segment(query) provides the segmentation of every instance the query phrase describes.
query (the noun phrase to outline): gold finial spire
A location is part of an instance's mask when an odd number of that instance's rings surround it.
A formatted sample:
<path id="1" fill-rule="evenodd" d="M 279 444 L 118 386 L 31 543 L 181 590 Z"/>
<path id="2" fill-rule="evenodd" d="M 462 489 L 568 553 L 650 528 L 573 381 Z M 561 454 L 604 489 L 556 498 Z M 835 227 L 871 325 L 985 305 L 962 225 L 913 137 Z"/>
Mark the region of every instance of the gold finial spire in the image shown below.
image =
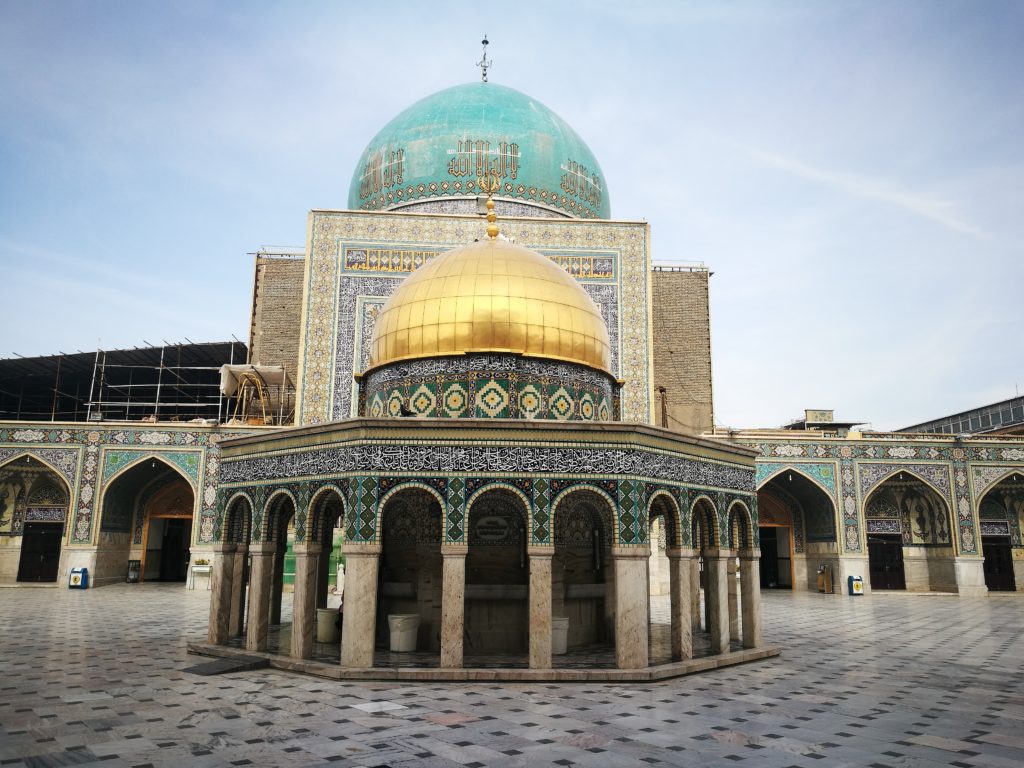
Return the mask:
<path id="1" fill-rule="evenodd" d="M 488 195 L 486 204 L 488 225 L 486 230 L 489 239 L 496 239 L 499 233 L 499 229 L 496 222 L 497 218 L 494 210 L 495 206 L 493 198 L 493 194 L 501 188 L 501 182 L 497 171 L 492 171 L 489 175 L 481 174 L 479 184 L 480 189 Z"/>

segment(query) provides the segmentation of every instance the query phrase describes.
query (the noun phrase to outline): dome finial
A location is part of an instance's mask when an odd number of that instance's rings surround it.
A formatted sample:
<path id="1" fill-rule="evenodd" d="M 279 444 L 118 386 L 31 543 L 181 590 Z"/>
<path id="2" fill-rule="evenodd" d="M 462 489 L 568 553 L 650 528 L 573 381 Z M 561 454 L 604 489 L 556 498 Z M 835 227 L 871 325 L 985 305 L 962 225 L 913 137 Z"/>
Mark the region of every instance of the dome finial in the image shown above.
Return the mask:
<path id="1" fill-rule="evenodd" d="M 489 239 L 496 239 L 499 233 L 495 211 L 495 204 L 493 198 L 493 194 L 501 188 L 501 183 L 499 175 L 496 170 L 492 170 L 489 175 L 481 173 L 479 179 L 479 188 L 488 195 L 486 204 L 488 225 L 486 230 Z"/>
<path id="2" fill-rule="evenodd" d="M 477 66 L 482 68 L 482 82 L 488 82 L 488 70 L 490 66 L 493 66 L 493 61 L 489 61 L 487 57 L 487 47 L 489 44 L 486 33 L 481 43 L 483 47 L 483 57 L 481 61 L 477 63 Z"/>

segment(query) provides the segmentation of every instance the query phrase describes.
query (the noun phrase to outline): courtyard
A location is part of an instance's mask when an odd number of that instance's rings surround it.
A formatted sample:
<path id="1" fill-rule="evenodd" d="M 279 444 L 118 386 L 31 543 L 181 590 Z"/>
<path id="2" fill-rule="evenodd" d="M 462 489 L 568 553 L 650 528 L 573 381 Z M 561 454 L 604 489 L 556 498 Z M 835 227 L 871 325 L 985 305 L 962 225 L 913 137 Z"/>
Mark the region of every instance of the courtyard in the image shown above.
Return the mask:
<path id="1" fill-rule="evenodd" d="M 764 642 L 784 647 L 779 658 L 654 684 L 437 684 L 341 683 L 266 669 L 206 678 L 183 671 L 204 660 L 185 653 L 185 642 L 205 637 L 210 592 L 149 583 L 80 591 L 57 588 L 0 589 L 0 765 L 208 766 L 273 765 L 397 766 L 642 765 L 870 766 L 1016 766 L 1024 764 L 1024 609 L 1016 594 L 980 598 L 892 593 L 856 598 L 785 592 L 763 593 Z M 657 597 L 651 609 L 655 621 L 665 613 Z"/>

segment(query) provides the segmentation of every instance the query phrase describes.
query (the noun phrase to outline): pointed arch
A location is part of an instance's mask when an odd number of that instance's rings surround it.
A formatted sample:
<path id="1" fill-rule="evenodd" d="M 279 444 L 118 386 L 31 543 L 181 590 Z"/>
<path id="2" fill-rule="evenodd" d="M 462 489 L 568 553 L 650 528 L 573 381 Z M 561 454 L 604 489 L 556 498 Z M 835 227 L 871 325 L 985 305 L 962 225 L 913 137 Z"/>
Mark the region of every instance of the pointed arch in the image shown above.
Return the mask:
<path id="1" fill-rule="evenodd" d="M 48 470 L 52 472 L 61 482 L 64 486 L 70 503 L 72 496 L 72 489 L 71 484 L 59 468 L 49 461 L 30 450 L 24 450 L 9 457 L 0 463 L 0 470 L 16 463 L 19 459 L 28 458 L 43 465 Z"/>
<path id="2" fill-rule="evenodd" d="M 876 493 L 899 473 L 909 475 L 926 486 L 938 496 L 944 503 L 948 514 L 951 510 L 951 500 L 947 492 L 939 487 L 932 481 L 913 469 L 892 465 L 892 470 L 877 480 L 862 502 L 862 513 L 867 510 L 868 503 Z"/>
<path id="3" fill-rule="evenodd" d="M 345 492 L 337 484 L 329 483 L 319 487 L 312 495 L 309 506 L 309 513 L 305 533 L 305 541 L 309 543 L 322 543 L 326 528 L 328 506 L 335 497 L 338 504 L 340 519 L 344 520 L 346 512 Z"/>
<path id="4" fill-rule="evenodd" d="M 980 515 L 981 508 L 984 501 L 989 495 L 997 489 L 999 485 L 1014 476 L 1020 476 L 1024 479 L 1024 468 L 1019 466 L 1007 468 L 1002 474 L 990 479 L 981 492 L 975 499 L 975 506 L 974 510 L 975 515 Z"/>
<path id="5" fill-rule="evenodd" d="M 649 525 L 657 515 L 667 518 L 666 532 L 667 546 L 672 547 L 678 546 L 682 541 L 682 533 L 680 509 L 677 500 L 667 490 L 662 488 L 654 492 L 648 500 L 647 513 Z"/>
<path id="6" fill-rule="evenodd" d="M 298 507 L 294 494 L 288 488 L 278 488 L 271 492 L 264 503 L 263 521 L 261 526 L 262 542 L 267 543 L 276 543 L 280 526 L 296 514 Z M 291 503 L 291 512 L 286 518 L 282 517 L 281 513 L 285 503 Z"/>
<path id="7" fill-rule="evenodd" d="M 551 503 L 551 528 L 553 532 L 559 507 L 568 495 L 582 491 L 589 491 L 601 497 L 606 503 L 606 510 L 608 517 L 606 522 L 611 524 L 607 533 L 611 545 L 617 544 L 619 533 L 619 521 L 617 512 L 618 508 L 615 500 L 605 491 L 596 485 L 588 483 L 582 483 L 568 487 L 555 496 Z M 605 522 L 603 517 L 601 522 Z"/>
<path id="8" fill-rule="evenodd" d="M 243 491 L 237 491 L 226 502 L 221 538 L 223 543 L 248 544 L 250 540 L 252 529 L 252 521 L 254 505 L 249 494 Z"/>
<path id="9" fill-rule="evenodd" d="M 832 502 L 834 507 L 836 497 L 834 489 L 830 488 L 824 484 L 817 478 L 803 470 L 798 463 L 783 465 L 764 477 L 756 486 L 756 491 L 763 489 L 766 485 L 787 472 L 794 472 L 809 482 L 823 492 Z"/>
<path id="10" fill-rule="evenodd" d="M 729 545 L 731 549 L 750 549 L 754 547 L 754 528 L 753 517 L 747 504 L 739 498 L 732 501 L 728 508 L 729 534 Z"/>
<path id="11" fill-rule="evenodd" d="M 721 534 L 717 511 L 717 506 L 714 500 L 708 495 L 700 492 L 694 499 L 690 506 L 690 516 L 691 525 L 694 530 L 693 541 L 694 548 L 700 550 L 706 548 L 719 548 L 721 541 Z M 699 527 L 700 536 L 696 535 Z"/>
<path id="12" fill-rule="evenodd" d="M 179 466 L 162 458 L 160 452 L 140 452 L 139 458 L 133 460 L 118 468 L 113 474 L 108 477 L 104 477 L 102 481 L 101 494 L 114 482 L 128 472 L 144 463 L 147 460 L 156 460 L 179 475 L 189 484 L 194 493 L 196 489 L 195 481 Z"/>

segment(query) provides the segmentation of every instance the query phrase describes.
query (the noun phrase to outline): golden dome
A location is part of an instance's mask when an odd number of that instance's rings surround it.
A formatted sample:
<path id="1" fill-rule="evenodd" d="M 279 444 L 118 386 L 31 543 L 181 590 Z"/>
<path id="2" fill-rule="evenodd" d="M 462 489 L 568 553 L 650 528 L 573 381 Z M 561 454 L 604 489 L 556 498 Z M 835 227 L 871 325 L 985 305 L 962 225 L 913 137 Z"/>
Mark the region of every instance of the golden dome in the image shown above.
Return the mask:
<path id="1" fill-rule="evenodd" d="M 508 352 L 575 362 L 610 372 L 610 344 L 606 326 L 596 304 L 574 279 L 546 256 L 499 239 L 488 239 L 444 253 L 413 272 L 387 301 L 376 320 L 370 350 L 370 368 L 401 360 L 476 352 Z"/>

